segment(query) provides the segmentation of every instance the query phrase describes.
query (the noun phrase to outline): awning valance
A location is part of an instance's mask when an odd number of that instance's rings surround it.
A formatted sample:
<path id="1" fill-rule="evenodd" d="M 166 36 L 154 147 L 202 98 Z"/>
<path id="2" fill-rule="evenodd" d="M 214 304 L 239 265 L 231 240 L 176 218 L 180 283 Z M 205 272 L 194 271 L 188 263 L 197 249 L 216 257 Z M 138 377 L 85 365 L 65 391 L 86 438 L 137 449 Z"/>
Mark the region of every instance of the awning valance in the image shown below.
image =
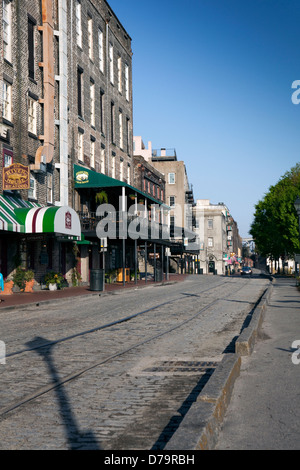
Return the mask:
<path id="1" fill-rule="evenodd" d="M 80 220 L 76 212 L 71 208 L 67 206 L 58 207 L 54 206 L 45 207 L 28 201 L 24 201 L 18 198 L 0 195 L 0 230 L 13 231 L 23 233 L 53 233 L 78 237 L 79 241 L 81 237 L 81 229 Z"/>
<path id="2" fill-rule="evenodd" d="M 123 187 L 128 188 L 131 192 L 135 192 L 139 195 L 151 201 L 151 202 L 169 209 L 165 204 L 123 181 L 115 179 L 103 174 L 78 165 L 74 164 L 74 184 L 75 188 L 94 188 Z"/>
<path id="3" fill-rule="evenodd" d="M 25 227 L 19 219 L 16 214 L 15 210 L 21 208 L 27 211 L 32 208 L 36 208 L 41 207 L 40 205 L 26 201 L 10 196 L 6 196 L 0 195 L 0 230 L 16 232 L 25 233 Z"/>

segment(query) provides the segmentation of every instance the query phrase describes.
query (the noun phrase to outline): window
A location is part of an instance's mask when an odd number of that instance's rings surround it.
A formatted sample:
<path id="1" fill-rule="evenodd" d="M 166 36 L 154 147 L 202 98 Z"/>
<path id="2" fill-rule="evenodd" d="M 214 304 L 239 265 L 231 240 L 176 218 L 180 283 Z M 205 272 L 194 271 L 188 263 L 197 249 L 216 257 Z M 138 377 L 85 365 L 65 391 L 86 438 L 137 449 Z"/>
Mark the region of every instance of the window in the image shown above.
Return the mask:
<path id="1" fill-rule="evenodd" d="M 90 144 L 90 166 L 93 168 L 95 168 L 95 141 L 91 139 Z"/>
<path id="2" fill-rule="evenodd" d="M 47 172 L 47 201 L 48 203 L 52 203 L 53 201 L 53 177 L 52 173 Z"/>
<path id="3" fill-rule="evenodd" d="M 208 229 L 213 229 L 213 219 L 208 219 Z"/>
<path id="4" fill-rule="evenodd" d="M 35 61 L 34 52 L 34 32 L 35 22 L 29 18 L 28 19 L 28 74 L 29 78 L 34 79 L 34 59 Z"/>
<path id="5" fill-rule="evenodd" d="M 120 181 L 123 181 L 124 175 L 123 171 L 124 163 L 122 158 L 120 161 Z"/>
<path id="6" fill-rule="evenodd" d="M 102 90 L 100 90 L 100 128 L 102 135 L 104 132 L 104 91 Z"/>
<path id="7" fill-rule="evenodd" d="M 170 206 L 174 206 L 175 204 L 175 196 L 170 196 L 169 199 L 169 204 Z"/>
<path id="8" fill-rule="evenodd" d="M 82 76 L 83 72 L 82 69 L 78 68 L 77 73 L 77 91 L 78 109 L 78 116 L 83 117 L 82 95 Z"/>
<path id="9" fill-rule="evenodd" d="M 124 145 L 123 138 L 123 118 L 122 111 L 119 111 L 119 145 L 122 150 L 123 148 L 123 143 Z"/>
<path id="10" fill-rule="evenodd" d="M 13 155 L 12 151 L 9 150 L 4 148 L 3 151 L 3 166 L 6 167 L 10 166 L 13 162 Z"/>
<path id="11" fill-rule="evenodd" d="M 80 47 L 82 47 L 82 36 L 81 17 L 81 2 L 78 0 L 76 2 L 76 33 L 77 45 Z"/>
<path id="12" fill-rule="evenodd" d="M 84 161 L 83 144 L 83 132 L 79 131 L 78 132 L 78 160 L 80 161 Z"/>
<path id="13" fill-rule="evenodd" d="M 95 91 L 95 87 L 93 82 L 90 82 L 90 123 L 94 128 L 95 126 Z"/>
<path id="14" fill-rule="evenodd" d="M 175 184 L 175 173 L 169 173 L 168 176 L 168 180 L 169 184 Z"/>
<path id="15" fill-rule="evenodd" d="M 103 38 L 103 32 L 100 28 L 98 31 L 98 39 L 99 57 L 99 67 L 101 72 L 105 71 L 104 70 L 104 55 Z"/>
<path id="16" fill-rule="evenodd" d="M 209 237 L 208 240 L 208 247 L 213 247 L 214 246 L 213 242 L 213 238 L 211 237 Z"/>
<path id="17" fill-rule="evenodd" d="M 109 65 L 110 81 L 113 85 L 114 83 L 114 56 L 113 45 L 111 44 L 109 44 Z"/>
<path id="18" fill-rule="evenodd" d="M 3 81 L 3 101 L 2 114 L 3 118 L 9 121 L 13 120 L 12 119 L 12 86 L 9 82 Z"/>
<path id="19" fill-rule="evenodd" d="M 125 96 L 127 101 L 129 101 L 129 67 L 126 63 L 125 65 Z"/>
<path id="20" fill-rule="evenodd" d="M 120 56 L 118 59 L 118 90 L 121 94 L 122 92 L 122 60 Z"/>
<path id="21" fill-rule="evenodd" d="M 3 0 L 3 15 L 2 19 L 3 37 L 3 56 L 5 60 L 11 61 L 11 44 L 12 40 L 11 35 L 11 1 L 9 0 Z"/>
<path id="22" fill-rule="evenodd" d="M 91 17 L 89 17 L 88 20 L 88 45 L 89 57 L 92 61 L 93 59 L 93 21 Z"/>
<path id="23" fill-rule="evenodd" d="M 104 174 L 105 172 L 105 150 L 101 145 L 100 158 L 100 172 Z"/>
<path id="24" fill-rule="evenodd" d="M 131 182 L 131 168 L 130 164 L 128 164 L 127 169 L 127 182 L 130 186 Z"/>
<path id="25" fill-rule="evenodd" d="M 126 150 L 129 155 L 130 149 L 129 143 L 130 141 L 130 120 L 127 116 L 126 119 Z"/>
<path id="26" fill-rule="evenodd" d="M 174 237 L 175 223 L 175 216 L 170 216 L 170 236 Z"/>
<path id="27" fill-rule="evenodd" d="M 30 176 L 30 187 L 28 191 L 28 197 L 31 198 L 36 199 L 36 180 L 35 176 L 31 171 Z"/>
<path id="28" fill-rule="evenodd" d="M 111 172 L 112 172 L 111 174 L 112 178 L 115 178 L 115 156 L 112 156 L 111 167 Z"/>
<path id="29" fill-rule="evenodd" d="M 28 132 L 29 132 L 35 135 L 37 134 L 37 101 L 32 98 L 33 97 L 28 96 Z"/>
<path id="30" fill-rule="evenodd" d="M 111 140 L 114 144 L 115 139 L 115 135 L 114 134 L 115 130 L 114 129 L 114 115 L 115 113 L 114 104 L 115 103 L 111 102 Z"/>

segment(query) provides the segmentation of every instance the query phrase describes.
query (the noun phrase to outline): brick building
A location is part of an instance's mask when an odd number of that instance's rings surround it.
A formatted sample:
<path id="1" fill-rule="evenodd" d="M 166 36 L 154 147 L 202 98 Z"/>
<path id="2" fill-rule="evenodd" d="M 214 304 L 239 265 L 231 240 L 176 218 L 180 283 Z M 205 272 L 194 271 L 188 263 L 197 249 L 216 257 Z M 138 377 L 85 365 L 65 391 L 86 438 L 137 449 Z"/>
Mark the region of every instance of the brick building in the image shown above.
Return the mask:
<path id="1" fill-rule="evenodd" d="M 1 91 L 0 150 L 2 158 L 0 189 L 0 270 L 5 277 L 10 276 L 18 264 L 34 270 L 36 281 L 41 284 L 48 270 L 60 271 L 69 283 L 78 271 L 84 283 L 89 283 L 91 269 L 103 268 L 118 269 L 127 267 L 132 269 L 138 244 L 130 240 L 126 245 L 120 237 L 107 237 L 107 252 L 103 254 L 101 241 L 95 229 L 101 217 L 96 214 L 100 196 L 105 198 L 113 208 L 117 208 L 116 216 L 128 207 L 132 193 L 146 202 L 163 205 L 164 192 L 152 194 L 134 186 L 132 87 L 132 60 L 131 39 L 106 0 L 3 0 L 0 12 L 0 46 L 1 50 L 0 69 Z"/>
<path id="2" fill-rule="evenodd" d="M 0 182 L 1 200 L 0 269 L 6 277 L 15 269 L 15 257 L 21 258 L 23 268 L 33 268 L 37 282 L 41 282 L 46 270 L 53 269 L 60 271 L 69 279 L 78 260 L 78 250 L 74 253 L 74 242 L 82 236 L 78 213 L 83 210 L 95 210 L 93 190 L 86 187 L 75 188 L 74 164 L 90 172 L 105 174 L 129 184 L 133 178 L 132 153 L 132 110 L 131 39 L 105 0 L 21 0 L 3 0 L 1 11 L 1 58 L 0 63 L 1 97 L 0 149 L 2 157 L 2 176 L 6 174 L 4 168 L 10 168 L 9 178 L 15 181 L 21 168 L 25 176 L 29 168 L 29 183 L 3 187 L 3 177 Z M 49 213 L 58 212 L 63 218 L 63 211 L 67 212 L 68 224 L 73 222 L 73 228 L 57 232 L 46 227 Z M 32 232 L 18 212 L 21 207 L 39 211 L 40 227 Z M 77 248 L 83 251 L 78 268 L 83 270 L 87 280 L 86 265 L 93 249 L 99 251 L 99 245 L 81 241 Z"/>

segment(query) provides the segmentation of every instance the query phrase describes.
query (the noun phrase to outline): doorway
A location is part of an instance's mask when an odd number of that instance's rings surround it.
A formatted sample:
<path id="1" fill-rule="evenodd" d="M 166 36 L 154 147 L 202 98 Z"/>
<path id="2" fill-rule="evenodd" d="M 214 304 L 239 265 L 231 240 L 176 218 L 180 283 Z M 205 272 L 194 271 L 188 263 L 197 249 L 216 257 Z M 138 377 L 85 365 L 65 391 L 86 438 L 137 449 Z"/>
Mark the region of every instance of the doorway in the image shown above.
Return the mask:
<path id="1" fill-rule="evenodd" d="M 214 275 L 215 271 L 215 261 L 210 260 L 209 263 L 208 268 L 209 266 L 209 273 L 213 273 Z"/>

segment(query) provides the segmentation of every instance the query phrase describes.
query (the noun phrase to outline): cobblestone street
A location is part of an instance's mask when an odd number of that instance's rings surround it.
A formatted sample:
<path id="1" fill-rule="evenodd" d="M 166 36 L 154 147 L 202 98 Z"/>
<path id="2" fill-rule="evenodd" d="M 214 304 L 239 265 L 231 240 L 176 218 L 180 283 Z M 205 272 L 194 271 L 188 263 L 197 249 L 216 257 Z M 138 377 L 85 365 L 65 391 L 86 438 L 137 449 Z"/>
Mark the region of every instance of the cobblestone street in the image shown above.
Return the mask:
<path id="1" fill-rule="evenodd" d="M 251 278 L 207 276 L 190 276 L 183 282 L 162 286 L 153 286 L 102 296 L 80 297 L 45 306 L 23 306 L 11 311 L 0 311 L 0 339 L 6 343 L 6 365 L 0 365 L 1 400 L 0 415 L 1 449 L 103 449 L 108 450 L 163 449 L 182 419 L 223 356 L 230 351 L 233 340 L 240 332 L 249 313 L 270 282 L 258 277 Z"/>

